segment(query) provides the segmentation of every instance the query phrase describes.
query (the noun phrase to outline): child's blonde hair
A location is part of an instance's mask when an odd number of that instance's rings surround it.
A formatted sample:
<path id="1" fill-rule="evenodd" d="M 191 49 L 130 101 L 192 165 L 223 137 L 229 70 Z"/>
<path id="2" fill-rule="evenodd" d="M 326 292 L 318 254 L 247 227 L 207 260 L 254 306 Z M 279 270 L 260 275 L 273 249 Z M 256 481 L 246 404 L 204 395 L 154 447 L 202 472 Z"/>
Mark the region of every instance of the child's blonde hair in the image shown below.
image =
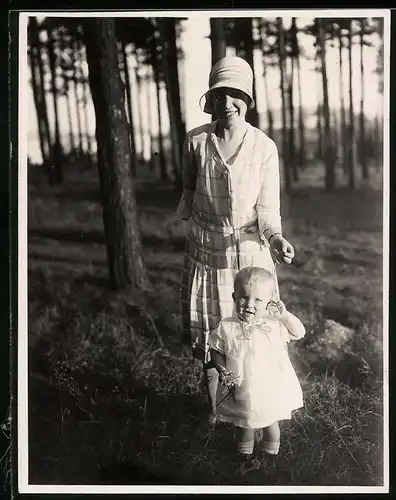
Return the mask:
<path id="1" fill-rule="evenodd" d="M 274 276 L 270 272 L 263 268 L 252 266 L 246 267 L 240 270 L 237 274 L 234 281 L 234 292 L 237 292 L 242 286 L 246 286 L 250 285 L 254 282 L 259 281 L 263 283 L 267 283 L 271 282 L 275 290 L 275 285 Z"/>

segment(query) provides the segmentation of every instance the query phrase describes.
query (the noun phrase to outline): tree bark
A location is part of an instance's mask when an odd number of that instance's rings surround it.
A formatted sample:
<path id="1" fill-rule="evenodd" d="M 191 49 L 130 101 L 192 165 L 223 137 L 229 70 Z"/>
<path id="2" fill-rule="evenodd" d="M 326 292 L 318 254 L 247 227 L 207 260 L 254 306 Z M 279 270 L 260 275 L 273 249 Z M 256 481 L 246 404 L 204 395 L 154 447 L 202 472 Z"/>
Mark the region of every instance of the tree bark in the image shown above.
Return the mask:
<path id="1" fill-rule="evenodd" d="M 210 18 L 210 32 L 211 46 L 212 66 L 219 60 L 226 56 L 226 46 L 224 30 L 224 22 L 222 18 Z"/>
<path id="2" fill-rule="evenodd" d="M 298 111 L 298 119 L 299 141 L 299 145 L 298 160 L 300 165 L 304 165 L 306 160 L 305 128 L 304 121 L 304 109 L 302 99 L 301 71 L 300 56 L 300 48 L 298 42 L 296 20 L 293 16 L 292 21 L 292 38 L 293 42 L 296 65 L 297 75 L 298 97 L 299 106 Z"/>
<path id="3" fill-rule="evenodd" d="M 53 34 L 50 29 L 47 29 L 48 44 L 47 42 L 49 62 L 51 77 L 51 85 L 54 114 L 54 141 L 52 153 L 52 162 L 50 170 L 50 184 L 61 184 L 63 181 L 62 156 L 62 151 L 60 135 L 58 101 L 58 91 L 56 83 L 56 58 L 54 48 L 55 41 L 53 37 Z"/>
<path id="4" fill-rule="evenodd" d="M 143 122 L 142 103 L 142 78 L 140 73 L 141 67 L 140 54 L 138 49 L 136 52 L 136 59 L 137 65 L 135 75 L 136 73 L 137 93 L 137 102 L 139 121 L 139 128 L 141 148 L 141 158 L 144 159 L 145 145 L 145 138 Z"/>
<path id="5" fill-rule="evenodd" d="M 166 160 L 165 156 L 163 139 L 162 126 L 161 94 L 160 92 L 161 88 L 161 84 L 159 74 L 161 64 L 160 55 L 158 51 L 157 46 L 155 46 L 155 61 L 153 65 L 154 76 L 156 88 L 157 105 L 158 117 L 158 141 L 159 155 L 160 177 L 163 182 L 168 182 L 168 176 L 166 166 Z"/>
<path id="6" fill-rule="evenodd" d="M 266 30 L 264 22 L 261 18 L 258 26 L 259 32 L 259 36 L 261 41 L 263 68 L 263 79 L 265 96 L 267 117 L 268 131 L 269 137 L 273 137 L 274 130 L 274 126 L 273 111 L 271 105 L 269 89 L 268 82 L 267 67 L 267 63 L 265 51 L 264 39 L 266 35 Z"/>
<path id="7" fill-rule="evenodd" d="M 32 47 L 35 47 L 37 58 L 35 58 L 37 65 L 38 74 L 37 83 L 37 94 L 39 106 L 38 113 L 39 111 L 39 119 L 41 123 L 41 127 L 40 128 L 42 132 L 44 141 L 45 155 L 43 158 L 43 164 L 47 173 L 51 163 L 52 147 L 51 136 L 49 124 L 46 97 L 44 71 L 41 46 L 41 42 L 39 38 L 39 28 L 36 18 L 30 17 L 32 41 Z M 33 55 L 34 56 L 34 50 Z"/>
<path id="8" fill-rule="evenodd" d="M 321 63 L 321 67 L 323 90 L 323 108 L 324 130 L 324 152 L 325 174 L 325 188 L 327 192 L 333 191 L 335 187 L 335 169 L 333 152 L 330 116 L 327 73 L 326 56 L 325 33 L 322 19 L 318 18 L 317 22 L 319 38 Z"/>
<path id="9" fill-rule="evenodd" d="M 348 45 L 349 67 L 349 139 L 348 152 L 349 174 L 349 188 L 353 190 L 356 186 L 356 150 L 355 127 L 355 121 L 353 100 L 352 65 L 352 20 L 349 21 L 348 38 Z"/>
<path id="10" fill-rule="evenodd" d="M 127 289 L 139 296 L 147 285 L 147 276 L 142 257 L 142 250 L 135 195 L 135 188 L 131 173 L 131 163 L 134 159 L 130 152 L 129 132 L 125 109 L 123 89 L 119 71 L 114 19 L 108 18 L 85 20 L 84 31 L 89 71 L 89 77 L 96 117 L 96 134 L 98 153 L 98 166 L 103 207 L 104 229 L 105 233 L 110 281 L 111 285 L 118 289 Z"/>
<path id="11" fill-rule="evenodd" d="M 237 32 L 237 36 L 239 41 L 237 52 L 238 56 L 243 58 L 248 62 L 252 69 L 253 75 L 253 98 L 256 102 L 256 93 L 255 74 L 253 48 L 253 18 L 235 18 L 235 24 Z M 256 105 L 254 108 L 248 110 L 246 114 L 246 119 L 254 126 L 259 128 L 259 118 Z"/>
<path id="12" fill-rule="evenodd" d="M 315 77 L 317 78 L 318 90 L 319 95 L 317 105 L 317 122 L 318 136 L 317 153 L 317 157 L 319 160 L 323 160 L 323 149 L 324 151 L 323 142 L 323 116 L 322 118 L 323 110 L 323 104 L 321 96 L 322 92 L 321 71 L 321 64 L 320 45 L 318 39 L 319 35 L 317 35 L 317 47 L 316 56 L 317 64 Z"/>
<path id="13" fill-rule="evenodd" d="M 362 170 L 362 176 L 364 180 L 368 180 L 369 176 L 368 165 L 367 161 L 366 148 L 365 116 L 364 105 L 365 94 L 364 75 L 364 41 L 365 21 L 363 18 L 360 22 L 360 67 L 361 87 L 360 110 L 359 123 L 360 129 L 359 146 L 359 158 Z"/>
<path id="14" fill-rule="evenodd" d="M 146 89 L 147 111 L 147 133 L 149 144 L 149 165 L 153 171 L 155 167 L 154 154 L 155 150 L 153 141 L 152 130 L 152 125 L 153 119 L 152 115 L 151 98 L 151 80 L 152 82 L 151 73 L 151 69 L 150 64 L 146 64 Z"/>
<path id="15" fill-rule="evenodd" d="M 340 70 L 339 74 L 340 82 L 339 80 L 340 94 L 340 114 L 341 118 L 340 123 L 341 150 L 342 161 L 344 166 L 344 171 L 347 160 L 347 140 L 346 119 L 344 89 L 343 52 L 343 42 L 341 30 L 341 26 L 339 26 L 338 30 L 339 64 Z"/>
<path id="16" fill-rule="evenodd" d="M 285 180 L 285 189 L 288 190 L 291 188 L 291 180 L 287 147 L 287 132 L 286 109 L 285 84 L 285 42 L 284 35 L 283 18 L 277 18 L 279 43 L 279 57 L 280 79 L 280 88 L 282 104 L 282 152 Z"/>
<path id="17" fill-rule="evenodd" d="M 66 71 L 63 76 L 64 88 L 64 93 L 66 101 L 66 106 L 67 118 L 69 130 L 69 155 L 73 156 L 75 152 L 74 136 L 71 107 L 69 89 L 70 91 L 69 78 Z M 66 51 L 66 47 L 67 43 L 65 39 L 66 34 L 62 31 L 60 34 L 60 47 L 62 55 Z"/>
<path id="18" fill-rule="evenodd" d="M 49 153 L 49 147 L 46 136 L 44 123 L 43 123 L 41 111 L 42 109 L 42 97 L 40 94 L 40 86 L 37 77 L 36 59 L 35 54 L 36 48 L 31 44 L 28 52 L 30 61 L 31 74 L 32 88 L 34 101 L 36 110 L 38 129 L 38 135 L 43 164 L 47 161 Z"/>
<path id="19" fill-rule="evenodd" d="M 296 161 L 295 134 L 294 101 L 294 58 L 291 54 L 290 60 L 291 66 L 291 70 L 289 80 L 288 92 L 289 100 L 289 160 L 289 166 L 292 172 L 294 182 L 298 182 L 299 179 Z"/>
<path id="20" fill-rule="evenodd" d="M 79 79 L 79 46 L 76 40 L 73 45 L 73 82 L 76 111 L 77 126 L 78 138 L 78 148 L 79 156 L 82 157 L 83 155 L 83 141 L 81 111 L 80 111 L 78 91 Z"/>
<path id="21" fill-rule="evenodd" d="M 182 186 L 181 181 L 181 164 L 183 145 L 186 134 L 185 126 L 182 117 L 180 98 L 180 90 L 178 73 L 175 20 L 171 18 L 163 18 L 158 20 L 159 24 L 164 57 L 163 61 L 164 65 L 164 71 L 166 82 L 167 96 L 169 113 L 171 130 L 172 147 L 174 158 L 174 167 L 175 187 L 179 192 Z"/>
<path id="22" fill-rule="evenodd" d="M 131 148 L 132 155 L 136 155 L 135 133 L 134 129 L 133 118 L 133 109 L 132 102 L 131 85 L 129 73 L 128 56 L 127 54 L 125 42 L 122 42 L 122 49 L 123 65 L 125 78 L 125 82 L 128 114 L 129 132 Z M 132 162 L 132 174 L 135 178 L 136 174 L 136 167 L 135 162 Z"/>

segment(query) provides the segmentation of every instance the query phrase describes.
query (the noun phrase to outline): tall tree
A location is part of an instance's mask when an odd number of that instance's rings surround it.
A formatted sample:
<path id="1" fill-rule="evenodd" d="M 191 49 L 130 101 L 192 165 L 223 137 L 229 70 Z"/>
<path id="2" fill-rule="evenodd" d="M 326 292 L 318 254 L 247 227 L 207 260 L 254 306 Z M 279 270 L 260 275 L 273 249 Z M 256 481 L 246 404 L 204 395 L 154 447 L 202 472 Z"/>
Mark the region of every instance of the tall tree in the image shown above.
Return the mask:
<path id="1" fill-rule="evenodd" d="M 340 121 L 341 153 L 342 161 L 345 167 L 347 160 L 347 152 L 348 148 L 347 144 L 346 121 L 345 103 L 344 90 L 344 76 L 343 53 L 343 45 L 342 26 L 339 20 L 337 29 L 338 39 L 339 71 L 339 81 L 340 103 Z"/>
<path id="2" fill-rule="evenodd" d="M 168 181 L 167 167 L 164 146 L 164 141 L 162 125 L 162 117 L 161 94 L 161 80 L 160 75 L 163 74 L 162 61 L 162 47 L 158 44 L 159 38 L 159 33 L 156 29 L 151 46 L 152 50 L 153 70 L 156 90 L 158 121 L 158 140 L 159 158 L 160 176 L 162 181 L 164 182 Z"/>
<path id="3" fill-rule="evenodd" d="M 326 45 L 324 20 L 320 18 L 316 19 L 318 35 L 318 40 L 320 48 L 321 68 L 323 91 L 323 107 L 324 129 L 324 152 L 325 174 L 325 189 L 329 192 L 333 191 L 335 187 L 335 171 L 334 158 L 332 144 L 332 137 L 330 119 L 330 112 L 328 90 L 327 68 L 326 61 Z"/>
<path id="4" fill-rule="evenodd" d="M 355 119 L 353 99 L 353 69 L 352 46 L 352 30 L 353 28 L 352 19 L 348 19 L 348 45 L 349 67 L 349 136 L 348 155 L 349 177 L 349 185 L 350 189 L 354 189 L 356 185 L 356 149 L 355 126 Z"/>
<path id="5" fill-rule="evenodd" d="M 42 102 L 42 98 L 41 93 L 40 84 L 38 80 L 36 58 L 35 52 L 36 48 L 32 45 L 28 49 L 28 53 L 30 62 L 31 76 L 31 82 L 34 101 L 36 110 L 38 129 L 38 135 L 40 147 L 43 163 L 45 163 L 48 157 L 49 153 L 49 145 L 41 113 Z"/>
<path id="6" fill-rule="evenodd" d="M 143 96 L 142 73 L 143 64 L 142 61 L 143 60 L 142 53 L 142 49 L 136 48 L 135 52 L 136 62 L 136 67 L 135 71 L 137 87 L 137 101 L 139 121 L 139 131 L 141 147 L 141 152 L 142 158 L 144 158 L 145 146 L 145 136 L 143 118 Z"/>
<path id="7" fill-rule="evenodd" d="M 210 18 L 210 32 L 211 48 L 212 62 L 212 66 L 220 59 L 226 56 L 226 45 L 224 29 L 224 22 L 222 18 Z"/>
<path id="8" fill-rule="evenodd" d="M 367 158 L 365 142 L 366 142 L 365 119 L 365 112 L 364 108 L 365 96 L 365 85 L 364 62 L 364 49 L 365 39 L 366 19 L 360 19 L 360 30 L 359 34 L 360 44 L 360 82 L 361 92 L 360 103 L 359 126 L 359 161 L 361 165 L 362 169 L 362 176 L 364 180 L 368 180 L 369 175 Z"/>
<path id="9" fill-rule="evenodd" d="M 163 47 L 163 64 L 166 83 L 168 107 L 169 113 L 171 132 L 172 148 L 174 163 L 174 168 L 175 186 L 179 191 L 181 188 L 181 162 L 183 145 L 186 133 L 185 124 L 182 117 L 179 78 L 176 38 L 176 32 L 175 19 L 171 18 L 159 18 L 157 21 L 159 26 L 161 38 L 161 43 Z"/>
<path id="10" fill-rule="evenodd" d="M 151 91 L 152 89 L 151 85 L 152 81 L 152 69 L 150 64 L 147 60 L 146 65 L 145 77 L 146 87 L 146 96 L 147 126 L 147 133 L 149 145 L 149 161 L 150 167 L 154 170 L 155 166 L 154 157 L 155 150 L 152 132 L 153 124 L 153 120 L 151 103 L 152 99 Z"/>
<path id="11" fill-rule="evenodd" d="M 268 45 L 269 22 L 261 18 L 259 22 L 258 28 L 259 32 L 259 37 L 261 40 L 261 44 L 263 67 L 263 75 L 264 91 L 266 103 L 267 122 L 268 128 L 268 135 L 273 138 L 274 134 L 274 119 L 273 112 L 269 90 L 268 77 L 268 69 L 270 65 L 270 58 L 273 54 L 273 49 Z"/>
<path id="12" fill-rule="evenodd" d="M 323 157 L 323 153 L 324 149 L 323 144 L 324 140 L 323 135 L 323 99 L 321 75 L 321 62 L 320 45 L 318 42 L 318 34 L 316 31 L 316 74 L 315 76 L 317 80 L 318 89 L 317 112 L 317 126 L 318 134 L 317 153 L 317 157 L 321 160 Z"/>
<path id="13" fill-rule="evenodd" d="M 298 157 L 300 165 L 304 165 L 306 160 L 305 128 L 304 109 L 302 97 L 301 68 L 300 60 L 301 54 L 300 46 L 298 42 L 298 31 L 295 16 L 292 19 L 291 33 L 291 37 L 292 53 L 296 61 L 297 80 L 298 96 L 298 101 L 299 105 L 298 110 L 298 120 L 299 142 L 299 150 Z"/>
<path id="14" fill-rule="evenodd" d="M 47 31 L 47 43 L 49 62 L 51 77 L 51 86 L 54 114 L 54 141 L 52 153 L 52 161 L 49 175 L 50 183 L 58 184 L 63 182 L 62 155 L 63 157 L 60 135 L 58 100 L 57 77 L 56 73 L 57 63 L 55 52 L 55 41 L 53 32 L 50 27 L 47 26 L 46 33 Z"/>
<path id="15" fill-rule="evenodd" d="M 36 82 L 36 89 L 37 109 L 38 119 L 41 124 L 39 131 L 41 130 L 43 142 L 43 163 L 47 169 L 51 162 L 51 156 L 52 152 L 51 139 L 46 98 L 45 79 L 45 75 L 42 54 L 42 44 L 40 40 L 40 30 L 38 25 L 37 18 L 31 16 L 29 24 L 31 36 L 31 47 L 33 50 L 31 54 L 32 58 L 32 64 L 33 68 L 37 69 Z"/>
<path id="16" fill-rule="evenodd" d="M 121 46 L 123 62 L 123 66 L 125 81 L 125 86 L 127 102 L 128 118 L 129 128 L 129 132 L 131 147 L 132 154 L 136 156 L 135 131 L 133 119 L 133 113 L 132 98 L 130 77 L 129 72 L 128 55 L 125 41 L 121 41 Z M 136 176 L 136 172 L 135 167 L 136 167 L 135 162 L 132 162 L 132 172 L 133 176 Z"/>
<path id="17" fill-rule="evenodd" d="M 72 77 L 75 105 L 76 118 L 77 124 L 78 146 L 78 152 L 81 158 L 83 154 L 83 143 L 82 122 L 80 106 L 79 87 L 80 84 L 79 79 L 79 70 L 80 66 L 79 62 L 80 56 L 80 44 L 79 40 L 74 40 L 73 47 L 72 55 L 73 59 L 73 73 Z"/>
<path id="18" fill-rule="evenodd" d="M 278 56 L 279 58 L 280 80 L 280 87 L 282 106 L 281 113 L 282 111 L 282 157 L 284 169 L 285 189 L 288 190 L 291 188 L 291 179 L 288 158 L 287 124 L 286 117 L 286 106 L 285 83 L 285 35 L 283 23 L 283 19 L 278 16 L 277 21 L 279 45 L 278 48 L 279 52 Z"/>
<path id="19" fill-rule="evenodd" d="M 254 50 L 253 31 L 253 18 L 235 18 L 235 27 L 238 43 L 236 52 L 237 56 L 241 57 L 247 61 L 251 67 L 253 72 L 253 97 L 256 102 L 256 89 L 255 74 L 254 55 L 253 48 Z M 259 118 L 257 109 L 257 105 L 256 107 L 247 110 L 246 119 L 254 126 L 259 128 Z"/>
<path id="20" fill-rule="evenodd" d="M 70 51 L 70 40 L 67 39 L 67 35 L 66 31 L 63 26 L 59 31 L 60 43 L 60 65 L 62 69 L 63 73 L 63 94 L 65 98 L 66 104 L 66 109 L 69 133 L 69 154 L 74 155 L 75 151 L 74 134 L 72 118 L 71 104 L 70 99 L 70 82 L 69 73 L 71 68 L 70 65 L 69 53 Z"/>
<path id="21" fill-rule="evenodd" d="M 290 64 L 290 70 L 288 86 L 289 132 L 289 153 L 288 157 L 289 163 L 289 167 L 293 175 L 294 182 L 298 182 L 299 179 L 297 167 L 295 132 L 295 119 L 294 110 L 295 112 L 294 93 L 295 67 L 295 61 L 297 53 L 297 49 L 295 42 L 297 38 L 296 35 L 297 28 L 296 27 L 295 18 L 292 18 L 292 22 L 289 34 L 290 40 L 290 52 L 289 56 Z"/>
<path id="22" fill-rule="evenodd" d="M 211 50 L 211 54 L 212 66 L 220 59 L 226 56 L 226 43 L 224 29 L 224 22 L 222 18 L 210 18 L 210 30 Z M 216 119 L 215 115 L 212 115 L 212 122 Z"/>
<path id="23" fill-rule="evenodd" d="M 135 188 L 131 173 L 131 163 L 134 159 L 130 152 L 129 131 L 125 109 L 123 88 L 119 71 L 114 19 L 108 18 L 85 19 L 84 30 L 89 70 L 89 78 L 96 117 L 96 134 L 98 153 L 98 163 L 103 209 L 103 215 L 110 280 L 112 286 L 119 289 L 126 288 L 139 295 L 147 285 L 147 276 L 142 257 L 142 250 L 135 195 Z"/>

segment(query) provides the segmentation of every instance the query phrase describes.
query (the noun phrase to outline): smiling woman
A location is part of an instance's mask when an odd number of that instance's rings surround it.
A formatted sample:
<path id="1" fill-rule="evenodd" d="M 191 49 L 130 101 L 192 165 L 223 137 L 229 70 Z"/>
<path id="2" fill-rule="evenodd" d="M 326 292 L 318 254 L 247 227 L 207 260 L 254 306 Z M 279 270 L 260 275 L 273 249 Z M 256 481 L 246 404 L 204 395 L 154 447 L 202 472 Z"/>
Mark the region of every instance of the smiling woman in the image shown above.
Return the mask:
<path id="1" fill-rule="evenodd" d="M 181 295 L 183 326 L 183 341 L 192 347 L 193 356 L 204 363 L 204 371 L 209 400 L 209 423 L 213 424 L 216 419 L 216 397 L 218 374 L 210 360 L 209 337 L 221 319 L 232 315 L 234 311 L 232 296 L 234 277 L 242 267 L 254 265 L 265 269 L 275 278 L 275 300 L 279 297 L 274 262 L 290 262 L 294 255 L 293 248 L 282 235 L 280 212 L 278 153 L 275 143 L 264 133 L 246 122 L 246 110 L 253 105 L 253 72 L 248 63 L 239 57 L 226 57 L 217 61 L 210 74 L 208 91 L 200 98 L 205 112 L 217 116 L 214 122 L 192 129 L 187 135 L 184 146 L 183 165 L 183 194 L 178 207 L 178 216 L 188 221 L 186 250 L 181 282 Z"/>

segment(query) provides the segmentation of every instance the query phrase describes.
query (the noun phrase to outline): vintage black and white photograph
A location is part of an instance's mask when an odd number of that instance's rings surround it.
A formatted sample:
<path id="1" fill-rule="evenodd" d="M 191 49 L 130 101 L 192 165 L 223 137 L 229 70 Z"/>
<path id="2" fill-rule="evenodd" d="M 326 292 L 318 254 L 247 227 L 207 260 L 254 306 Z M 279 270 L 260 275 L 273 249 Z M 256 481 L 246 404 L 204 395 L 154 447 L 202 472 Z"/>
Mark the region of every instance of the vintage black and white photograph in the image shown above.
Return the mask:
<path id="1" fill-rule="evenodd" d="M 388 492 L 388 407 L 389 99 L 390 17 L 387 10 L 277 11 L 197 11 L 19 12 L 19 149 L 18 488 L 20 493 L 263 492 Z"/>

